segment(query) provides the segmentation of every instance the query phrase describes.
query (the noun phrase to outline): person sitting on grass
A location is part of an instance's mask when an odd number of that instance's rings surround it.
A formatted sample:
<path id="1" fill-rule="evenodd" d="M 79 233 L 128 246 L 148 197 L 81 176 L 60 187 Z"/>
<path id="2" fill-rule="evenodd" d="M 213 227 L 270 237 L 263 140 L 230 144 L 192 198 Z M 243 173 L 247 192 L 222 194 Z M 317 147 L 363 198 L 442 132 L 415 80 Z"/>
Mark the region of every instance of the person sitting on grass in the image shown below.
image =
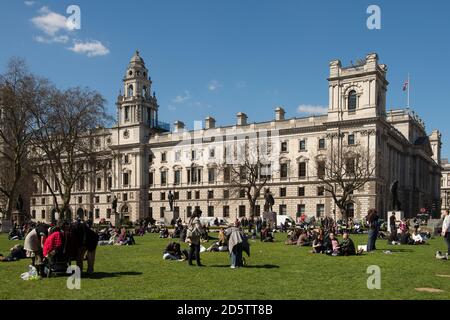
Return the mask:
<path id="1" fill-rule="evenodd" d="M 227 238 L 225 234 L 225 230 L 222 226 L 219 230 L 218 241 L 213 243 L 213 244 L 205 250 L 208 252 L 223 252 L 228 251 L 227 240 Z"/>
<path id="2" fill-rule="evenodd" d="M 311 243 L 309 238 L 308 235 L 307 231 L 301 230 L 296 244 L 299 246 L 311 246 Z"/>
<path id="3" fill-rule="evenodd" d="M 264 242 L 273 242 L 274 240 L 272 232 L 270 229 L 269 225 L 265 225 L 267 226 L 261 231 L 261 241 Z"/>
<path id="4" fill-rule="evenodd" d="M 285 243 L 287 245 L 296 245 L 300 235 L 301 231 L 300 229 L 296 229 L 296 230 L 290 232 L 288 238 Z"/>
<path id="5" fill-rule="evenodd" d="M 342 255 L 347 256 L 357 255 L 361 254 L 363 250 L 361 249 L 356 252 L 355 246 L 353 240 L 349 237 L 349 233 L 348 230 L 345 230 L 343 234 L 343 239 L 340 245 Z"/>
<path id="6" fill-rule="evenodd" d="M 127 232 L 125 227 L 122 227 L 121 232 L 118 238 L 117 245 L 133 245 L 136 243 L 132 234 Z"/>
<path id="7" fill-rule="evenodd" d="M 208 242 L 209 240 L 209 227 L 205 225 L 203 225 L 203 229 L 204 231 L 201 236 L 201 242 L 204 243 Z"/>
<path id="8" fill-rule="evenodd" d="M 414 244 L 414 240 L 412 238 L 410 232 L 406 230 L 407 231 L 402 231 L 400 234 L 400 244 L 403 245 L 410 245 Z"/>
<path id="9" fill-rule="evenodd" d="M 415 245 L 425 244 L 425 241 L 422 236 L 419 232 L 418 230 L 415 230 L 412 236 L 412 240 L 413 240 Z"/>
<path id="10" fill-rule="evenodd" d="M 15 261 L 26 258 L 26 252 L 22 245 L 16 244 L 18 245 L 16 245 L 10 249 L 10 254 L 6 257 L 0 254 L 0 262 L 10 262 Z"/>
<path id="11" fill-rule="evenodd" d="M 256 240 L 257 238 L 257 229 L 256 224 L 254 224 L 251 230 L 251 238 L 252 240 Z"/>
<path id="12" fill-rule="evenodd" d="M 323 244 L 323 234 L 318 234 L 314 240 L 313 241 L 312 245 L 312 249 L 311 253 L 324 253 L 325 250 Z"/>
<path id="13" fill-rule="evenodd" d="M 165 249 L 163 253 L 163 259 L 166 260 L 179 260 L 184 261 L 188 259 L 188 254 L 187 250 L 181 250 L 181 247 L 179 243 L 175 242 L 170 242 Z"/>
<path id="14" fill-rule="evenodd" d="M 340 244 L 336 237 L 335 237 L 334 233 L 330 233 L 329 236 L 329 238 L 331 246 L 331 250 L 329 249 L 325 252 L 328 254 L 333 256 L 337 256 L 341 255 L 341 249 Z"/>
<path id="15" fill-rule="evenodd" d="M 169 236 L 169 232 L 167 227 L 163 227 L 160 232 L 159 238 L 168 238 Z"/>
<path id="16" fill-rule="evenodd" d="M 144 236 L 146 231 L 144 225 L 142 225 L 138 230 L 138 236 Z"/>
<path id="17" fill-rule="evenodd" d="M 399 228 L 401 233 L 405 233 L 409 231 L 409 226 L 407 221 L 406 218 L 403 218 L 400 223 Z"/>

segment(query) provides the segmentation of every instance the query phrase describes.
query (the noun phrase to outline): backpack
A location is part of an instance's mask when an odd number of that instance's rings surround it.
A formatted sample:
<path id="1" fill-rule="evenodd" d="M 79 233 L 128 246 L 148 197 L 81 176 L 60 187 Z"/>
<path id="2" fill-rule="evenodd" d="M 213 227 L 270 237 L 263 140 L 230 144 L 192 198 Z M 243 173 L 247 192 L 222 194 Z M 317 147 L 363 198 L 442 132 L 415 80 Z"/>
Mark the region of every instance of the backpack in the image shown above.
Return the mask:
<path id="1" fill-rule="evenodd" d="M 187 229 L 186 236 L 186 240 L 190 240 L 193 238 L 200 238 L 202 234 L 201 230 L 197 225 L 196 223 L 190 223 L 189 227 Z"/>

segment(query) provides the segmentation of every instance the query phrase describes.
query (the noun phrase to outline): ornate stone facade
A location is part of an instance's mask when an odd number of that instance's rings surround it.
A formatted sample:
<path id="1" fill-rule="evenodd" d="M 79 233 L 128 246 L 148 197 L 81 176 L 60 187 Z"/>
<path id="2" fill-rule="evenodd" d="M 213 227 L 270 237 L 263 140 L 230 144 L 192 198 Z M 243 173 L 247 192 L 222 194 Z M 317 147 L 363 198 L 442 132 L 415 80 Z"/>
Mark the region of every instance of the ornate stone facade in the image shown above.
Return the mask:
<path id="1" fill-rule="evenodd" d="M 186 219 L 197 205 L 208 216 L 226 217 L 230 220 L 243 215 L 250 216 L 247 198 L 229 197 L 229 188 L 219 167 L 229 151 L 227 144 L 253 136 L 269 135 L 272 168 L 283 168 L 272 172 L 268 185 L 275 198 L 275 211 L 293 216 L 305 213 L 310 216 L 334 215 L 336 209 L 330 195 L 320 193 L 321 183 L 317 176 L 319 159 L 326 157 L 329 150 L 343 144 L 362 148 L 374 155 L 376 170 L 370 182 L 353 194 L 349 212 L 356 217 L 364 217 L 369 208 L 376 208 L 384 217 L 391 206 L 390 184 L 399 181 L 399 199 L 407 216 L 415 215 L 421 207 L 439 206 L 441 173 L 440 164 L 440 133 L 434 130 L 429 137 L 421 120 L 411 110 L 393 110 L 386 113 L 387 65 L 379 64 L 377 54 L 367 54 L 365 65 L 342 67 L 338 60 L 330 62 L 329 91 L 329 108 L 327 114 L 302 118 L 286 118 L 282 107 L 276 107 L 274 119 L 259 123 L 249 123 L 245 113 L 238 113 L 235 125 L 216 127 L 215 119 L 209 116 L 205 120 L 204 126 L 191 131 L 185 130 L 183 121 L 176 121 L 172 133 L 158 121 L 158 104 L 155 96 L 150 94 L 151 84 L 145 64 L 137 52 L 131 60 L 124 78 L 124 93 L 118 97 L 117 108 L 118 123 L 115 127 L 100 132 L 98 139 L 99 154 L 110 155 L 111 164 L 102 175 L 89 178 L 81 189 L 74 192 L 72 208 L 73 214 L 93 218 L 96 222 L 101 218 L 109 219 L 111 212 L 111 202 L 115 195 L 118 199 L 118 211 L 133 221 L 150 216 L 158 220 L 165 216 L 169 207 L 167 196 L 170 189 L 175 194 L 174 215 Z M 31 200 L 32 215 L 37 220 L 49 220 L 52 211 L 51 198 L 37 181 L 38 191 Z M 257 202 L 256 212 L 262 213 L 264 202 L 262 196 Z"/>

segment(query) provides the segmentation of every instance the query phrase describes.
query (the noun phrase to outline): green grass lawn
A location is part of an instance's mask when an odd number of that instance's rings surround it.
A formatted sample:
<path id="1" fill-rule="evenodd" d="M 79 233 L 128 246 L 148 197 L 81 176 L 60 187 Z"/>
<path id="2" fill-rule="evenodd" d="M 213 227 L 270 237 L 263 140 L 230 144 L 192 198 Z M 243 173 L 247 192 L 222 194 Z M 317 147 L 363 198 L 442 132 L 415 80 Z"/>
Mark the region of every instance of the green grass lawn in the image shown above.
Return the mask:
<path id="1" fill-rule="evenodd" d="M 277 242 L 271 243 L 251 242 L 251 258 L 246 257 L 249 267 L 238 269 L 229 269 L 229 257 L 227 253 L 202 253 L 202 261 L 207 267 L 201 268 L 188 266 L 186 262 L 170 261 L 162 261 L 162 251 L 169 240 L 158 238 L 156 234 L 148 234 L 143 237 L 136 237 L 137 246 L 111 246 L 98 248 L 95 267 L 96 274 L 90 278 L 82 278 L 80 290 L 69 290 L 66 286 L 66 277 L 59 277 L 34 281 L 22 281 L 19 274 L 26 271 L 30 260 L 26 259 L 16 262 L 0 263 L 0 299 L 265 299 L 450 299 L 450 278 L 440 277 L 436 275 L 450 275 L 450 262 L 436 260 L 434 256 L 436 250 L 446 251 L 444 241 L 439 237 L 430 241 L 430 245 L 418 246 L 388 246 L 385 241 L 377 241 L 378 250 L 374 253 L 351 257 L 336 257 L 309 254 L 309 248 L 284 245 L 286 234 L 277 234 Z M 369 275 L 365 272 L 370 265 L 378 265 L 381 269 L 381 290 L 368 290 L 366 284 Z M 8 251 L 16 242 L 7 240 L 7 236 L 3 234 L 0 237 L 0 253 L 7 255 Z M 427 293 L 415 291 L 420 287 L 428 287 L 444 290 L 440 293 Z M 353 237 L 356 245 L 366 243 L 366 235 Z M 387 255 L 382 252 L 388 248 L 394 253 Z"/>

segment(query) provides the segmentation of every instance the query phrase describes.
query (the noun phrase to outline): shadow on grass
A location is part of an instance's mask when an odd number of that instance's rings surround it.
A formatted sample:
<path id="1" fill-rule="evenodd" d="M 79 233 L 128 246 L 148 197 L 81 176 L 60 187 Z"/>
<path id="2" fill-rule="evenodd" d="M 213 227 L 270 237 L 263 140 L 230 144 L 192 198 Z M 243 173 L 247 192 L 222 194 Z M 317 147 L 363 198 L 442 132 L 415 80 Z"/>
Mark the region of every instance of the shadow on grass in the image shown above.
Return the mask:
<path id="1" fill-rule="evenodd" d="M 280 268 L 280 266 L 276 265 L 269 264 L 266 264 L 262 265 L 248 265 L 243 268 L 248 268 L 265 269 L 273 269 Z M 212 265 L 209 267 L 222 268 L 230 268 L 230 265 L 228 264 L 226 265 Z"/>
<path id="2" fill-rule="evenodd" d="M 414 250 L 410 249 L 402 248 L 404 249 L 400 248 L 391 248 L 389 247 L 385 250 L 381 250 L 384 251 L 388 251 L 386 250 L 393 252 L 414 252 Z"/>
<path id="3" fill-rule="evenodd" d="M 82 278 L 93 279 L 99 279 L 116 277 L 127 276 L 135 276 L 142 275 L 142 272 L 138 272 L 130 271 L 128 272 L 95 272 L 92 274 L 83 274 Z"/>

